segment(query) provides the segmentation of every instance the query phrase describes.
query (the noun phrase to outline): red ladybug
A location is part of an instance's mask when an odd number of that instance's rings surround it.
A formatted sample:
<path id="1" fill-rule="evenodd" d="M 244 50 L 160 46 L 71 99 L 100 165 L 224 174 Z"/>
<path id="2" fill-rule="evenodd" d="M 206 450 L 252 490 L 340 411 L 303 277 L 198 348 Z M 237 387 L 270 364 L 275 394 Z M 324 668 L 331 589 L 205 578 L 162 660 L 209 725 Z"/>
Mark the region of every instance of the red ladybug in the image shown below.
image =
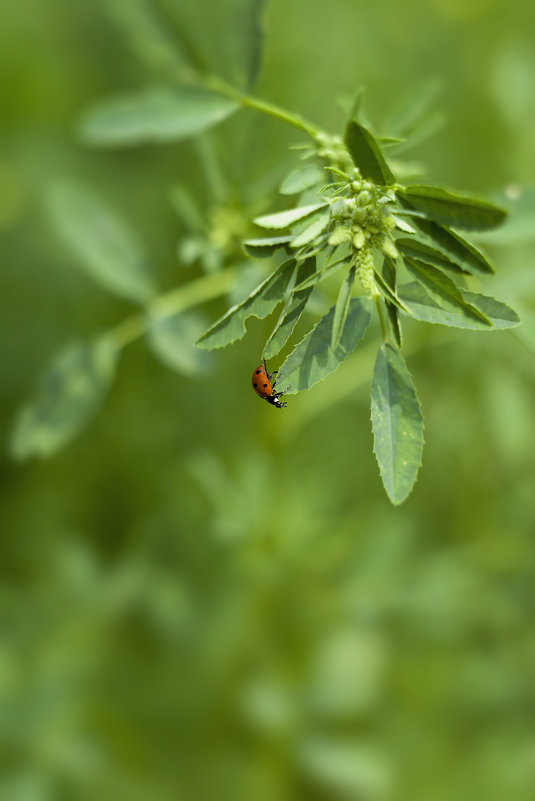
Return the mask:
<path id="1" fill-rule="evenodd" d="M 279 401 L 279 398 L 290 389 L 289 385 L 285 390 L 278 392 L 273 392 L 276 384 L 276 379 L 272 381 L 273 375 L 279 371 L 275 371 L 268 376 L 265 360 L 263 365 L 259 365 L 255 370 L 252 376 L 252 385 L 255 392 L 269 403 L 281 409 L 287 406 L 287 403 Z"/>

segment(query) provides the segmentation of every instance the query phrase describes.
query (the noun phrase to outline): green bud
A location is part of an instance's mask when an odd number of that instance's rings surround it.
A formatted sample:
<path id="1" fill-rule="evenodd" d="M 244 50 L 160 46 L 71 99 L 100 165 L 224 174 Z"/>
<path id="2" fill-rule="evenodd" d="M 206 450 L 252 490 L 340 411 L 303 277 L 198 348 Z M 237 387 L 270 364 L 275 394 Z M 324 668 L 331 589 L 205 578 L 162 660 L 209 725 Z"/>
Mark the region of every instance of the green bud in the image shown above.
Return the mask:
<path id="1" fill-rule="evenodd" d="M 390 238 L 386 238 L 382 244 L 381 249 L 385 256 L 387 256 L 393 259 L 397 259 L 399 255 L 398 251 L 394 243 Z"/>
<path id="2" fill-rule="evenodd" d="M 360 207 L 364 207 L 370 204 L 372 197 L 369 191 L 363 189 L 358 195 L 357 202 Z"/>
<path id="3" fill-rule="evenodd" d="M 328 244 L 332 246 L 337 246 L 351 240 L 352 236 L 352 232 L 351 229 L 342 226 L 338 226 L 340 227 L 335 228 L 329 237 Z"/>
<path id="4" fill-rule="evenodd" d="M 355 233 L 353 237 L 353 245 L 356 250 L 359 250 L 365 245 L 366 239 L 364 231 L 361 229 Z"/>

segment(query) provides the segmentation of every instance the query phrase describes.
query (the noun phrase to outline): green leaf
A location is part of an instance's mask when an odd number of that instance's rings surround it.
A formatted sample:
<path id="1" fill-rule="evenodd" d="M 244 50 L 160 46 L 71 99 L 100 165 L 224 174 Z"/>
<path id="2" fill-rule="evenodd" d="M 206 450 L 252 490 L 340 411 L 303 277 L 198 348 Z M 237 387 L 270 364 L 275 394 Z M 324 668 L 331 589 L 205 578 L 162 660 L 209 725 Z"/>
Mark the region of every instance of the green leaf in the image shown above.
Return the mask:
<path id="1" fill-rule="evenodd" d="M 396 271 L 393 261 L 389 258 L 385 257 L 383 262 L 382 275 L 384 281 L 399 303 L 395 303 L 385 298 L 385 303 L 390 322 L 392 332 L 395 340 L 398 347 L 401 348 L 402 344 L 402 334 L 400 321 L 399 319 L 398 304 L 403 302 L 399 298 L 396 291 Z"/>
<path id="2" fill-rule="evenodd" d="M 262 319 L 268 316 L 282 300 L 286 289 L 291 279 L 295 266 L 295 260 L 291 259 L 281 265 L 241 303 L 233 307 L 197 340 L 197 346 L 209 350 L 223 347 L 243 337 L 246 332 L 245 323 L 248 318 L 252 316 Z"/>
<path id="3" fill-rule="evenodd" d="M 364 178 L 370 179 L 379 185 L 390 185 L 395 183 L 395 177 L 389 168 L 383 155 L 380 146 L 368 129 L 353 120 L 347 124 L 345 135 L 345 143 L 355 164 L 359 169 Z"/>
<path id="4" fill-rule="evenodd" d="M 155 294 L 155 285 L 148 271 L 145 253 L 135 234 L 105 203 L 85 190 L 66 184 L 58 184 L 49 191 L 47 199 L 52 221 L 62 240 L 77 258 L 79 266 L 102 287 L 120 296 L 139 302 L 145 302 Z"/>
<path id="5" fill-rule="evenodd" d="M 260 69 L 264 39 L 261 21 L 261 16 L 265 5 L 264 0 L 219 0 L 207 8 L 206 4 L 197 0 L 160 0 L 176 21 L 179 32 L 196 66 L 205 73 L 219 76 L 241 89 L 250 91 L 256 82 Z"/>
<path id="6" fill-rule="evenodd" d="M 432 218 L 437 222 L 469 230 L 482 230 L 494 228 L 501 224 L 505 219 L 507 215 L 506 211 L 488 202 L 478 198 L 463 196 L 440 187 L 415 185 L 405 187 L 397 190 L 410 204 L 414 208 Z"/>
<path id="7" fill-rule="evenodd" d="M 458 265 L 467 272 L 473 274 L 491 274 L 495 272 L 492 266 L 484 253 L 457 233 L 445 226 L 419 217 L 413 217 L 410 222 L 427 237 L 432 240 L 435 246 L 450 257 Z M 401 205 L 405 208 L 411 208 L 410 204 L 400 198 Z"/>
<path id="8" fill-rule="evenodd" d="M 72 343 L 58 353 L 39 384 L 34 398 L 20 409 L 14 422 L 10 440 L 10 449 L 14 459 L 23 460 L 32 457 L 49 457 L 58 451 L 77 435 L 99 407 L 113 380 L 118 356 L 118 352 L 111 342 L 104 338 L 91 343 Z"/>
<path id="9" fill-rule="evenodd" d="M 396 246 L 402 255 L 414 258 L 437 267 L 459 274 L 467 272 L 450 258 L 447 253 L 441 251 L 416 239 L 412 238 L 399 238 L 395 240 Z"/>
<path id="10" fill-rule="evenodd" d="M 261 227 L 271 229 L 284 229 L 326 207 L 329 203 L 323 202 L 322 203 L 314 204 L 259 217 L 254 219 L 254 223 Z"/>
<path id="11" fill-rule="evenodd" d="M 391 287 L 385 280 L 378 271 L 374 269 L 374 278 L 378 289 L 385 299 L 388 302 L 410 314 L 409 310 Z"/>
<path id="12" fill-rule="evenodd" d="M 434 324 L 438 324 L 457 328 L 486 331 L 504 329 L 517 326 L 520 321 L 516 312 L 504 303 L 492 297 L 466 290 L 460 290 L 465 300 L 472 307 L 478 308 L 492 323 L 492 328 L 482 320 L 475 317 L 466 315 L 461 308 L 455 312 L 446 310 L 437 304 L 420 283 L 412 282 L 399 287 L 398 293 L 416 319 Z"/>
<path id="13" fill-rule="evenodd" d="M 290 243 L 290 247 L 297 249 L 302 247 L 314 241 L 327 227 L 330 221 L 330 209 L 320 215 L 308 226 L 295 237 Z"/>
<path id="14" fill-rule="evenodd" d="M 447 311 L 455 313 L 461 312 L 470 319 L 477 319 L 491 326 L 491 322 L 485 314 L 465 300 L 460 290 L 451 279 L 435 267 L 406 257 L 404 262 L 407 269 L 424 287 L 426 291 L 439 306 Z"/>
<path id="15" fill-rule="evenodd" d="M 335 307 L 331 335 L 331 347 L 334 352 L 339 344 L 343 331 L 349 308 L 349 304 L 356 275 L 356 264 L 353 264 L 350 268 L 343 281 L 340 288 Z"/>
<path id="16" fill-rule="evenodd" d="M 84 115 L 80 124 L 80 134 L 86 143 L 98 146 L 116 146 L 135 145 L 154 142 L 159 143 L 183 140 L 196 135 L 221 122 L 238 109 L 238 104 L 227 97 L 201 87 L 178 86 L 147 89 L 130 95 L 119 96 L 97 104 Z"/>
<path id="17" fill-rule="evenodd" d="M 312 287 L 302 290 L 294 289 L 290 295 L 281 315 L 263 350 L 262 357 L 268 360 L 278 354 L 287 341 L 300 318 L 305 308 L 312 291 Z M 312 257 L 304 261 L 299 267 L 296 279 L 296 285 L 304 281 L 315 271 L 316 258 Z"/>
<path id="18" fill-rule="evenodd" d="M 314 286 L 325 279 L 329 277 L 341 268 L 344 264 L 348 265 L 349 256 L 347 254 L 337 260 L 328 266 L 324 266 L 296 287 L 297 290 L 305 289 Z"/>
<path id="19" fill-rule="evenodd" d="M 293 394 L 310 388 L 336 370 L 356 346 L 368 327 L 371 317 L 371 300 L 367 298 L 352 298 L 342 334 L 337 348 L 333 350 L 331 346 L 331 338 L 335 306 L 331 307 L 329 311 L 292 351 L 281 367 L 278 380 L 291 385 L 288 394 Z"/>
<path id="20" fill-rule="evenodd" d="M 107 0 L 103 4 L 105 10 L 122 30 L 133 50 L 148 66 L 164 71 L 166 75 L 186 72 L 185 64 L 186 58 L 168 32 L 163 20 L 159 18 L 153 3 L 148 0 L 130 0 L 126 3 L 122 0 Z"/>
<path id="21" fill-rule="evenodd" d="M 290 173 L 283 181 L 280 186 L 279 191 L 282 194 L 288 195 L 300 193 L 315 186 L 320 182 L 325 179 L 325 172 L 317 165 L 313 163 L 307 163 Z"/>
<path id="22" fill-rule="evenodd" d="M 170 198 L 173 206 L 183 223 L 191 232 L 205 236 L 207 228 L 207 223 L 206 218 L 196 201 L 187 189 L 181 185 L 175 185 L 170 192 Z"/>
<path id="23" fill-rule="evenodd" d="M 243 243 L 246 252 L 254 258 L 264 258 L 272 256 L 277 250 L 289 244 L 292 239 L 292 236 L 284 236 L 282 237 L 275 237 L 252 239 L 245 240 Z"/>
<path id="24" fill-rule="evenodd" d="M 408 496 L 413 488 L 421 461 L 423 445 L 423 419 L 420 406 L 412 380 L 401 353 L 385 342 L 378 351 L 372 383 L 371 400 L 371 412 L 374 437 L 374 450 L 379 466 L 382 480 L 390 500 L 395 504 L 401 504 Z"/>
<path id="25" fill-rule="evenodd" d="M 147 340 L 149 347 L 155 356 L 166 366 L 180 373 L 190 376 L 206 373 L 210 367 L 212 360 L 210 354 L 195 347 L 194 343 L 205 328 L 206 324 L 205 319 L 195 312 L 187 312 L 169 317 L 152 318 L 147 332 Z"/>

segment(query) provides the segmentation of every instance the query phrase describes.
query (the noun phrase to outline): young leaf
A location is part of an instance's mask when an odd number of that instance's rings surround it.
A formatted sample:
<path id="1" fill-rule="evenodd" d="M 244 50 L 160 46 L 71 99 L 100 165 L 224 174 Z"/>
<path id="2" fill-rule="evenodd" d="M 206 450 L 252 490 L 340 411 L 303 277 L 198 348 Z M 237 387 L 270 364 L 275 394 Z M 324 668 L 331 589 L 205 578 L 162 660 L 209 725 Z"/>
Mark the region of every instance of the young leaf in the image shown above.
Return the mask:
<path id="1" fill-rule="evenodd" d="M 323 202 L 321 203 L 309 205 L 272 214 L 262 216 L 254 219 L 254 223 L 258 226 L 269 229 L 284 229 L 326 207 L 329 203 Z"/>
<path id="2" fill-rule="evenodd" d="M 290 173 L 283 181 L 279 188 L 279 192 L 286 195 L 297 194 L 302 192 L 317 185 L 320 181 L 325 180 L 325 172 L 317 165 L 313 163 L 307 163 Z"/>
<path id="3" fill-rule="evenodd" d="M 243 243 L 246 252 L 254 258 L 264 258 L 272 256 L 277 250 L 291 242 L 293 236 L 284 236 L 282 237 L 271 237 L 245 240 Z"/>
<path id="4" fill-rule="evenodd" d="M 120 296 L 139 302 L 146 302 L 155 292 L 155 285 L 147 269 L 147 261 L 143 249 L 134 232 L 128 228 L 120 218 L 98 198 L 86 191 L 67 184 L 59 184 L 52 188 L 47 197 L 51 218 L 61 238 L 79 260 L 79 266 L 102 287 Z"/>
<path id="5" fill-rule="evenodd" d="M 341 285 L 335 307 L 333 321 L 331 336 L 331 349 L 335 351 L 339 343 L 343 331 L 349 308 L 349 304 L 356 275 L 356 264 L 352 264 Z"/>
<path id="6" fill-rule="evenodd" d="M 401 326 L 399 318 L 398 304 L 392 302 L 385 298 L 385 303 L 389 317 L 391 327 L 394 338 L 398 347 L 401 348 L 402 344 L 402 335 Z M 394 265 L 390 258 L 385 257 L 383 262 L 382 275 L 384 282 L 395 296 L 398 302 L 402 303 L 396 292 L 396 273 Z"/>
<path id="7" fill-rule="evenodd" d="M 482 230 L 494 228 L 501 224 L 507 216 L 506 211 L 486 201 L 476 198 L 463 196 L 439 187 L 417 185 L 404 187 L 403 190 L 397 190 L 410 204 L 414 208 L 432 218 L 437 222 L 469 230 Z"/>
<path id="8" fill-rule="evenodd" d="M 262 357 L 267 360 L 272 358 L 279 353 L 282 348 L 287 341 L 301 316 L 305 308 L 313 288 L 298 290 L 294 287 L 279 319 L 264 348 Z M 313 257 L 306 260 L 300 265 L 297 273 L 296 284 L 301 283 L 312 274 L 315 270 L 316 259 Z"/>
<path id="9" fill-rule="evenodd" d="M 457 328 L 486 331 L 504 329 L 517 326 L 520 321 L 516 312 L 504 303 L 488 296 L 466 290 L 460 290 L 466 302 L 478 309 L 492 322 L 492 328 L 482 320 L 465 314 L 461 307 L 456 311 L 447 311 L 436 303 L 419 282 L 412 282 L 399 287 L 398 293 L 408 307 L 415 318 L 422 321 Z"/>
<path id="10" fill-rule="evenodd" d="M 246 332 L 245 321 L 252 316 L 262 319 L 269 315 L 282 300 L 286 289 L 291 279 L 295 266 L 295 260 L 291 259 L 281 265 L 255 290 L 241 303 L 233 307 L 197 340 L 196 346 L 209 350 L 223 347 L 243 337 Z"/>
<path id="11" fill-rule="evenodd" d="M 359 169 L 364 178 L 370 179 L 379 185 L 390 185 L 395 183 L 395 177 L 388 166 L 378 143 L 367 128 L 353 120 L 348 123 L 345 133 L 345 143 L 355 164 Z"/>
<path id="12" fill-rule="evenodd" d="M 205 328 L 205 321 L 197 312 L 185 312 L 171 317 L 152 318 L 147 332 L 147 340 L 149 347 L 155 356 L 167 367 L 185 375 L 192 376 L 204 373 L 208 370 L 211 362 L 211 354 L 202 351 L 194 346 L 196 340 Z"/>
<path id="13" fill-rule="evenodd" d="M 444 273 L 430 265 L 406 257 L 404 262 L 407 269 L 425 289 L 438 306 L 450 312 L 463 314 L 469 319 L 477 319 L 492 327 L 491 321 L 485 314 L 465 300 L 459 288 Z"/>
<path id="14" fill-rule="evenodd" d="M 330 373 L 334 372 L 356 346 L 368 327 L 371 317 L 371 300 L 367 298 L 352 298 L 339 344 L 334 351 L 331 347 L 331 336 L 335 306 L 328 312 L 292 351 L 281 367 L 278 380 L 291 385 L 290 395 L 310 388 L 327 377 Z"/>
<path id="15" fill-rule="evenodd" d="M 118 353 L 112 343 L 104 338 L 91 343 L 73 343 L 59 352 L 43 377 L 32 400 L 20 409 L 11 432 L 10 449 L 14 459 L 23 460 L 32 457 L 49 457 L 58 451 L 79 433 L 100 405 L 113 379 Z"/>
<path id="16" fill-rule="evenodd" d="M 398 238 L 395 242 L 396 246 L 403 256 L 411 257 L 440 268 L 459 274 L 466 273 L 462 268 L 449 257 L 447 253 L 441 251 L 416 239 L 412 238 Z"/>
<path id="17" fill-rule="evenodd" d="M 494 269 L 485 255 L 471 243 L 466 240 L 460 235 L 447 227 L 419 217 L 414 217 L 411 221 L 425 236 L 433 240 L 435 246 L 448 255 L 457 265 L 470 274 L 485 274 L 494 273 Z M 401 205 L 405 208 L 411 208 L 410 204 L 400 198 Z"/>
<path id="18" fill-rule="evenodd" d="M 80 133 L 84 141 L 94 146 L 121 146 L 157 142 L 179 141 L 196 135 L 221 122 L 238 109 L 237 103 L 229 98 L 202 87 L 179 86 L 148 89 L 133 94 L 116 97 L 96 105 L 83 116 L 80 125 Z"/>
<path id="19" fill-rule="evenodd" d="M 412 380 L 401 353 L 386 342 L 379 349 L 375 365 L 372 383 L 371 402 L 371 413 L 374 438 L 374 450 L 379 466 L 382 480 L 390 500 L 395 504 L 401 504 L 408 496 L 413 488 L 421 461 L 423 445 L 423 419 L 420 406 Z"/>
<path id="20" fill-rule="evenodd" d="M 291 241 L 290 246 L 294 249 L 300 248 L 314 241 L 327 227 L 330 221 L 330 209 L 320 215 L 308 226 L 302 231 Z"/>
<path id="21" fill-rule="evenodd" d="M 297 286 L 296 285 L 296 290 L 306 289 L 314 286 L 325 279 L 329 277 L 342 267 L 342 265 L 348 264 L 348 255 L 346 255 L 325 267 L 324 265 L 320 270 L 316 272 Z"/>

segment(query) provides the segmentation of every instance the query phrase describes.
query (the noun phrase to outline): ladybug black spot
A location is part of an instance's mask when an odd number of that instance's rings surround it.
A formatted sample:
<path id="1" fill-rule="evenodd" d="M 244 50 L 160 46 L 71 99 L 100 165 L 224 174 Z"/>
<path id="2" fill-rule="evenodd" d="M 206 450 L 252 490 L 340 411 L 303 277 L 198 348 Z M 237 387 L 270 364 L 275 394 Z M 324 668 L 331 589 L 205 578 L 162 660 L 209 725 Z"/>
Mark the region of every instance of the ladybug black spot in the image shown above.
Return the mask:
<path id="1" fill-rule="evenodd" d="M 261 373 L 261 369 L 257 369 L 256 372 L 257 375 Z"/>
<path id="2" fill-rule="evenodd" d="M 253 382 L 253 387 L 257 388 L 256 387 L 258 386 L 257 383 L 258 382 Z"/>
<path id="3" fill-rule="evenodd" d="M 264 383 L 263 386 L 265 388 L 267 388 L 268 384 L 266 383 Z"/>

